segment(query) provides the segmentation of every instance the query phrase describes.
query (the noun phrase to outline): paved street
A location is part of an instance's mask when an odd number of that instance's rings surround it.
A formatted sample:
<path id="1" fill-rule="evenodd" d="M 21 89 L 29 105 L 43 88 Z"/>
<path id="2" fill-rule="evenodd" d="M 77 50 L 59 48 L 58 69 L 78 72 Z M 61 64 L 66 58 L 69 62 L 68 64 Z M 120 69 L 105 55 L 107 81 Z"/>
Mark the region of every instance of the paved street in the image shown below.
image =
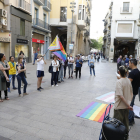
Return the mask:
<path id="1" fill-rule="evenodd" d="M 101 127 L 100 123 L 76 117 L 78 113 L 93 101 L 96 101 L 96 97 L 109 92 L 114 91 L 115 87 L 116 79 L 115 71 L 116 73 L 116 63 L 96 63 L 95 68 L 96 73 L 96 77 L 90 76 L 88 67 L 86 62 L 82 68 L 82 79 L 69 79 L 71 80 L 66 79 L 64 83 L 59 84 L 59 87 L 52 88 L 50 85 L 50 80 L 51 76 L 48 72 L 48 66 L 50 65 L 50 61 L 48 61 L 46 66 L 45 75 L 42 86 L 45 89 L 40 92 L 36 92 L 36 80 L 37 82 L 36 73 L 36 66 L 29 64 L 27 66 L 27 75 L 28 83 L 31 84 L 28 88 L 29 95 L 25 97 L 18 97 L 18 91 L 12 91 L 9 95 L 11 101 L 5 101 L 2 103 L 0 103 L 0 136 L 0 140 L 98 140 L 99 135 Z M 139 136 L 140 120 L 135 119 L 136 124 L 132 128 L 130 132 L 130 140 L 139 140 Z M 136 105 L 140 106 L 140 103 L 137 96 L 136 101 Z M 113 108 L 111 111 L 111 116 L 113 116 Z M 96 102 L 102 102 L 101 100 Z"/>

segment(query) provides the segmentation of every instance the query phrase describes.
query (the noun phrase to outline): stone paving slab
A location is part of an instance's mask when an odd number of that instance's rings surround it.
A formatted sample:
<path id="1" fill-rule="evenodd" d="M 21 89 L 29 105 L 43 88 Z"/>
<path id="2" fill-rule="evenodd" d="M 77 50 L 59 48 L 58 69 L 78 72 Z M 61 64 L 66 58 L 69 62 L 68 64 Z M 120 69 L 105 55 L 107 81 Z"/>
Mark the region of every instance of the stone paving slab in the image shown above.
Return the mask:
<path id="1" fill-rule="evenodd" d="M 5 138 L 12 140 L 94 140 L 92 139 L 98 140 L 102 124 L 100 123 L 81 118 L 76 117 L 77 114 L 93 101 L 98 102 L 105 103 L 94 98 L 104 94 L 115 90 L 116 78 L 115 72 L 116 72 L 116 63 L 96 63 L 95 66 L 96 77 L 90 75 L 89 69 L 86 62 L 83 64 L 82 71 L 82 79 L 65 79 L 64 83 L 59 84 L 59 87 L 52 88 L 50 85 L 51 76 L 48 72 L 48 66 L 50 65 L 50 61 L 47 61 L 47 65 L 45 67 L 45 76 L 43 79 L 42 87 L 45 89 L 40 92 L 36 91 L 36 84 L 37 80 L 36 75 L 36 65 L 27 64 L 27 81 L 32 85 L 29 85 L 27 90 L 30 95 L 19 98 L 17 90 L 13 90 L 9 93 L 10 101 L 5 101 L 2 103 L 0 103 L 0 135 L 3 139 L 0 136 L 0 140 L 6 140 Z M 136 124 L 132 128 L 130 132 L 130 140 L 139 140 L 140 119 L 135 119 Z M 136 105 L 140 107 L 140 103 L 137 96 L 136 98 Z M 113 116 L 113 107 L 110 115 Z"/>

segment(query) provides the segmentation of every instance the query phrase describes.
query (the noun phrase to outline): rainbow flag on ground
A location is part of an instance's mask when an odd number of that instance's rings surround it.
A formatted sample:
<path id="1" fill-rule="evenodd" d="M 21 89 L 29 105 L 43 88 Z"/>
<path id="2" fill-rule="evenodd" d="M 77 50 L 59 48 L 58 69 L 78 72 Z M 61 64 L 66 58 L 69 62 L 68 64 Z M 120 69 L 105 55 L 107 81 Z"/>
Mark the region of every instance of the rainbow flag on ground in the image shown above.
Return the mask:
<path id="1" fill-rule="evenodd" d="M 109 104 L 105 104 L 96 102 L 93 102 L 91 103 L 85 108 L 77 115 L 75 116 L 87 119 L 98 122 L 102 123 L 104 118 L 106 108 L 108 105 Z M 109 108 L 108 107 L 107 114 L 109 112 Z"/>
<path id="2" fill-rule="evenodd" d="M 67 58 L 66 55 L 65 55 L 60 51 L 56 51 L 52 53 L 54 54 L 60 58 L 65 62 L 66 58 Z"/>

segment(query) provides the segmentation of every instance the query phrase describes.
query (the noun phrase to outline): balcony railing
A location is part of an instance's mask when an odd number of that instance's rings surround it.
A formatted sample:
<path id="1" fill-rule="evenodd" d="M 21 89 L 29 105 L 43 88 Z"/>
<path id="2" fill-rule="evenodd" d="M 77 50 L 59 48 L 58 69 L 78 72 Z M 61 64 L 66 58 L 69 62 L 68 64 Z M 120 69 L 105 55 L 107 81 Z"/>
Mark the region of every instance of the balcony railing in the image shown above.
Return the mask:
<path id="1" fill-rule="evenodd" d="M 45 0 L 34 0 L 34 2 L 40 6 L 43 6 L 45 4 Z"/>
<path id="2" fill-rule="evenodd" d="M 20 8 L 20 9 L 25 11 L 29 13 L 31 13 L 31 4 L 29 3 L 25 0 L 19 0 L 17 1 L 18 3 L 18 8 Z"/>
<path id="3" fill-rule="evenodd" d="M 104 23 L 104 25 L 105 27 L 108 23 L 106 20 Z"/>
<path id="4" fill-rule="evenodd" d="M 51 3 L 47 0 L 45 0 L 45 6 L 44 4 L 43 9 L 49 12 L 51 11 Z"/>
<path id="5" fill-rule="evenodd" d="M 111 27 L 111 23 L 109 23 L 108 26 L 109 29 Z"/>
<path id="6" fill-rule="evenodd" d="M 34 18 L 33 21 L 33 25 L 34 27 L 38 27 L 41 28 L 39 27 L 46 29 L 46 30 L 50 30 L 50 25 L 47 23 L 37 18 Z"/>
<path id="7" fill-rule="evenodd" d="M 107 29 L 105 29 L 104 28 L 103 33 L 106 33 L 107 31 Z"/>
<path id="8" fill-rule="evenodd" d="M 105 36 L 104 35 L 103 40 L 106 40 L 108 38 Z"/>
<path id="9" fill-rule="evenodd" d="M 123 13 L 121 14 L 125 13 L 124 14 L 127 13 L 131 14 L 133 9 L 132 7 L 121 7 L 120 9 L 120 13 Z"/>

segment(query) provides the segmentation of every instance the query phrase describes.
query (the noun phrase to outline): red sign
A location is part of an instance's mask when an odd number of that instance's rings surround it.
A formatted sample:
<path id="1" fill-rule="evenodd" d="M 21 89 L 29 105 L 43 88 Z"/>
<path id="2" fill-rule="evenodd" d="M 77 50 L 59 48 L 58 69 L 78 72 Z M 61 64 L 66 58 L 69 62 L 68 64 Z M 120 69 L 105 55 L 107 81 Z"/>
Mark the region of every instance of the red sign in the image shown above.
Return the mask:
<path id="1" fill-rule="evenodd" d="M 45 42 L 46 41 L 42 40 L 32 38 L 32 42 L 44 44 Z"/>

